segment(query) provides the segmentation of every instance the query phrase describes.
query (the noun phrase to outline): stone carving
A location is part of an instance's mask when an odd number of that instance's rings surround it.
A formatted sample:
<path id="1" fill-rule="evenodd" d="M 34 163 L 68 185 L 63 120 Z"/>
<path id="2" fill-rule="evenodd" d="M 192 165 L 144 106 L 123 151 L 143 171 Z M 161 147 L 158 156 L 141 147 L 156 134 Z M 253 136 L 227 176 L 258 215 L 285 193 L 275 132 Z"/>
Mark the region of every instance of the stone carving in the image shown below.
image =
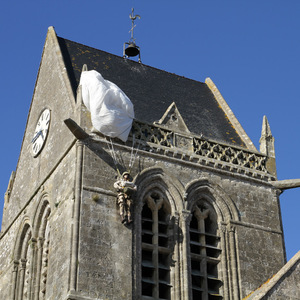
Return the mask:
<path id="1" fill-rule="evenodd" d="M 132 223 L 131 206 L 132 208 L 132 196 L 135 191 L 136 191 L 137 187 L 134 183 L 130 182 L 129 179 L 130 174 L 128 172 L 124 172 L 119 180 L 114 183 L 114 188 L 118 191 L 117 202 L 119 206 L 121 220 L 123 224 L 128 224 Z"/>
<path id="2" fill-rule="evenodd" d="M 159 127 L 152 125 L 140 122 L 139 122 L 135 120 L 133 123 L 132 128 L 132 135 L 134 134 L 136 139 L 138 139 L 145 142 L 148 142 L 167 147 L 173 147 L 174 145 L 174 135 L 172 131 L 171 130 L 163 129 Z"/>
<path id="3" fill-rule="evenodd" d="M 161 119 L 156 124 L 161 125 L 171 130 L 183 132 L 189 134 L 190 132 L 187 127 L 174 101 L 168 108 Z"/>
<path id="4" fill-rule="evenodd" d="M 198 138 L 194 138 L 194 153 L 199 155 L 204 156 L 225 162 L 252 169 L 265 172 L 267 171 L 265 167 L 266 157 L 262 155 L 257 154 L 243 150 L 237 149 L 230 146 L 221 145 L 221 144 L 204 140 Z"/>
<path id="5" fill-rule="evenodd" d="M 163 128 L 157 125 L 143 123 L 139 121 L 135 120 L 132 126 L 132 130 L 128 140 L 132 140 L 133 135 L 138 140 L 147 145 L 143 150 L 147 150 L 151 151 L 152 148 L 164 148 L 162 147 L 170 148 L 175 154 L 179 149 L 186 154 L 182 155 L 193 157 L 199 156 L 220 161 L 224 163 L 246 168 L 267 173 L 266 163 L 267 159 L 265 155 L 248 151 L 245 149 L 210 141 L 202 137 L 197 137 L 190 134 L 186 136 L 183 134 L 177 135 L 179 134 L 169 129 Z"/>
<path id="6" fill-rule="evenodd" d="M 45 237 L 43 241 L 43 250 L 42 254 L 41 271 L 40 291 L 40 299 L 43 300 L 46 298 L 47 275 L 48 271 L 48 259 L 49 253 L 50 233 L 50 229 L 49 222 L 47 222 L 46 232 L 45 233 Z"/>
<path id="7" fill-rule="evenodd" d="M 21 260 L 22 266 L 22 267 L 24 270 L 24 278 L 23 295 L 23 299 L 29 299 L 30 293 L 30 286 L 31 272 L 30 272 L 32 253 L 32 247 L 30 244 L 27 248 L 27 250 L 26 259 Z"/>
<path id="8" fill-rule="evenodd" d="M 175 135 L 176 147 L 181 148 L 188 151 L 193 151 L 193 139 L 190 137 L 183 136 L 178 134 Z"/>

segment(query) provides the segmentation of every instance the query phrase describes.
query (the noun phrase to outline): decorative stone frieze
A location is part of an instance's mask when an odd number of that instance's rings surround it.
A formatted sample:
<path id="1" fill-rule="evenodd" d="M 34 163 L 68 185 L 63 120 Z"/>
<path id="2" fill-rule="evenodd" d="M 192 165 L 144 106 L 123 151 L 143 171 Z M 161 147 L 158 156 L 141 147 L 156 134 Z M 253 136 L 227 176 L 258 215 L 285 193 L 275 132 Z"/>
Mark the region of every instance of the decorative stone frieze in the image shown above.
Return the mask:
<path id="1" fill-rule="evenodd" d="M 127 143 L 130 147 L 134 141 L 134 146 L 146 151 L 159 153 L 169 157 L 180 158 L 178 159 L 194 162 L 201 164 L 208 165 L 222 169 L 226 169 L 240 173 L 244 173 L 245 175 L 257 177 L 257 172 L 268 174 L 268 171 L 266 167 L 267 156 L 259 153 L 230 145 L 224 144 L 206 139 L 206 138 L 197 136 L 190 134 L 179 133 L 162 127 L 162 126 L 144 123 L 136 120 L 133 123 L 131 132 Z"/>

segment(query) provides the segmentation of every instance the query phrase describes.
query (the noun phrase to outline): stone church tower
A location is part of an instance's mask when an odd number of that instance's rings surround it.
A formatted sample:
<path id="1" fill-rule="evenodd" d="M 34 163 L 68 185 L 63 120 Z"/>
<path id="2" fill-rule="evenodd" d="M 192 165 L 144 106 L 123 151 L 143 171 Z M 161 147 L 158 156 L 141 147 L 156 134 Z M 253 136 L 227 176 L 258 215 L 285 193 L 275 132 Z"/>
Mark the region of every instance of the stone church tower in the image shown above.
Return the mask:
<path id="1" fill-rule="evenodd" d="M 58 37 L 51 26 L 48 31 L 17 167 L 10 179 L 5 199 L 0 245 L 0 298 L 13 300 L 38 299 L 57 300 L 136 299 L 174 299 L 178 300 L 201 299 L 242 299 L 275 274 L 286 262 L 278 195 L 282 189 L 290 187 L 291 182 L 277 182 L 273 139 L 268 122 L 264 120 L 260 152 L 256 149 L 210 78 L 203 83 L 188 79 Z M 135 119 L 127 142 L 108 138 L 92 130 L 91 115 L 83 103 L 79 83 L 82 69 L 97 70 L 106 79 L 118 85 L 134 103 Z M 132 196 L 132 223 L 121 223 L 114 185 L 118 169 L 120 173 L 130 171 L 131 180 L 138 188 Z"/>

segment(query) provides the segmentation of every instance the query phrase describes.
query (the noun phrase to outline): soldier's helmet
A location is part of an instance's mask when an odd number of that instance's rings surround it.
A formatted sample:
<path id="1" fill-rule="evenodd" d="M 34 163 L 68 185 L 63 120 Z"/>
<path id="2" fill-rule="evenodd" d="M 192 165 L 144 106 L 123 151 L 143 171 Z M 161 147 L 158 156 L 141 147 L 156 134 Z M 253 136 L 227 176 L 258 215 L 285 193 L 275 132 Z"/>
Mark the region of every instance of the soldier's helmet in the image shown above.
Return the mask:
<path id="1" fill-rule="evenodd" d="M 126 174 L 129 178 L 130 174 L 130 173 L 126 171 L 126 173 L 125 171 L 122 175 L 122 178 L 124 178 Z"/>

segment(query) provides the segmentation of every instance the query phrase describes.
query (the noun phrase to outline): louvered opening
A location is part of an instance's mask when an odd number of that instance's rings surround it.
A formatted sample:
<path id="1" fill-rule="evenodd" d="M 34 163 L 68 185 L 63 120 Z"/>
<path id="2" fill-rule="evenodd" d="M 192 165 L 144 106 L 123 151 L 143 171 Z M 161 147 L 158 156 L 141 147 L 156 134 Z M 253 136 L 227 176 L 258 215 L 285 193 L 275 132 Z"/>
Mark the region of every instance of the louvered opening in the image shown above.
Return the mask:
<path id="1" fill-rule="evenodd" d="M 194 210 L 190 224 L 190 228 L 189 232 L 190 240 L 191 266 L 192 292 L 193 299 L 222 299 L 222 297 L 219 293 L 219 289 L 222 283 L 218 278 L 218 266 L 221 250 L 219 247 L 220 237 L 216 234 L 217 230 L 217 225 L 213 213 L 209 207 L 202 205 L 198 205 Z"/>
<path id="2" fill-rule="evenodd" d="M 142 299 L 157 299 L 166 300 L 170 299 L 171 284 L 170 283 L 170 257 L 171 253 L 169 239 L 169 222 L 170 214 L 168 206 L 158 193 L 152 193 L 144 205 L 142 212 L 142 262 Z"/>

